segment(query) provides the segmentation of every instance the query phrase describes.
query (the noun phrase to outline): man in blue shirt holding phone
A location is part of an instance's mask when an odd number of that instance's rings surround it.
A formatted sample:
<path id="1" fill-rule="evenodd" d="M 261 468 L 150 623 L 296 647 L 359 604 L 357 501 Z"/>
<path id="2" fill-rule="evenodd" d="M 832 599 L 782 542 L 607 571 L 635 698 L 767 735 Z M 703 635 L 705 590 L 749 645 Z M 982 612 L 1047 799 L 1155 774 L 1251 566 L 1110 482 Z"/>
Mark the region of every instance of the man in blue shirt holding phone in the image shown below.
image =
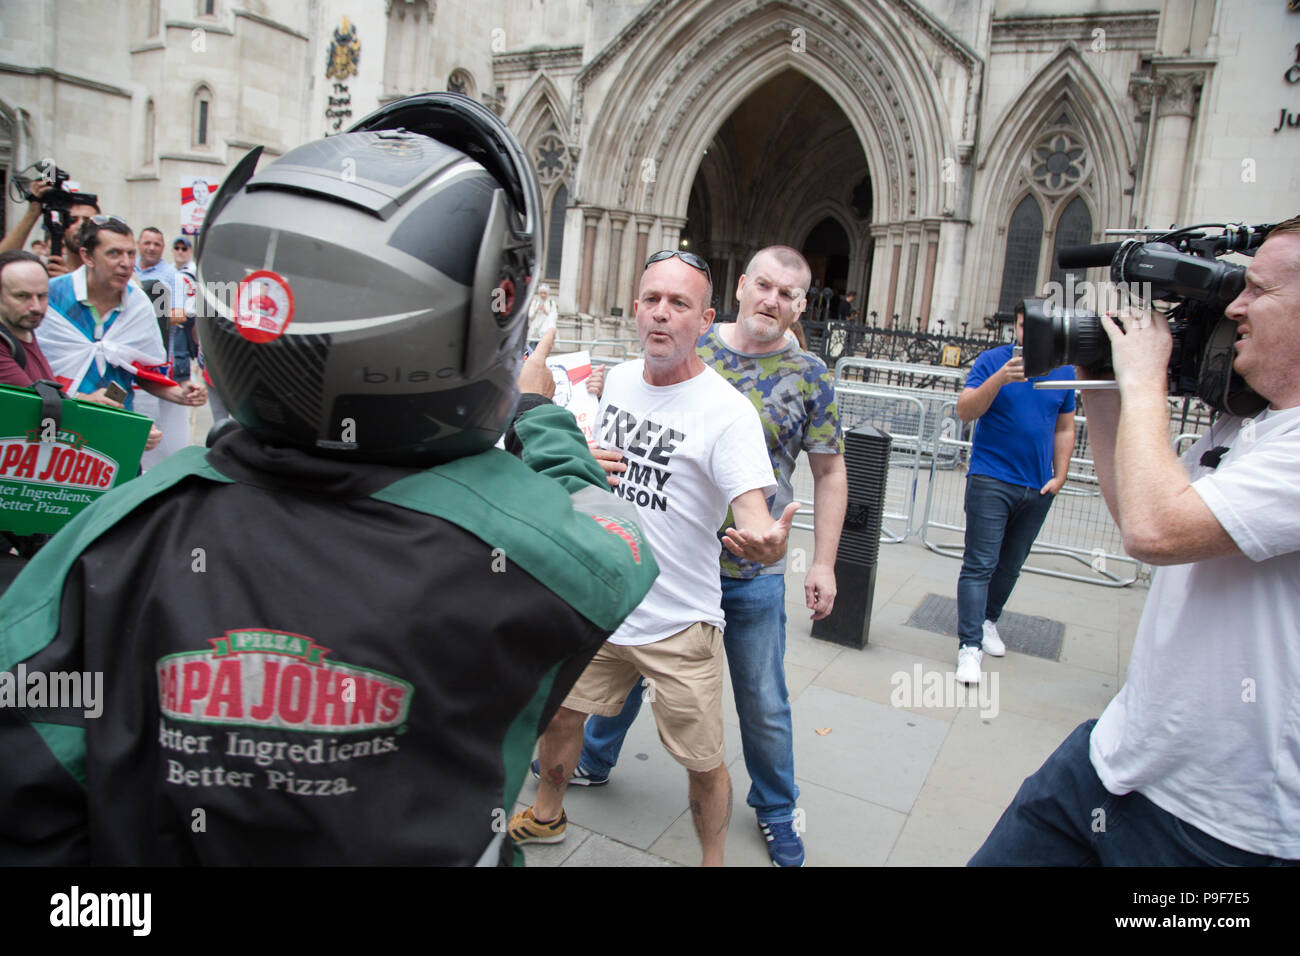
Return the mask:
<path id="1" fill-rule="evenodd" d="M 1066 480 L 1075 437 L 1074 419 L 1075 399 L 1074 390 L 1034 390 L 1033 381 L 1074 378 L 1073 368 L 1065 366 L 1034 380 L 1026 379 L 1020 349 L 1023 342 L 1024 308 L 1021 302 L 1015 311 L 1015 342 L 988 350 L 976 359 L 957 404 L 957 413 L 964 422 L 979 421 L 974 433 L 965 499 L 966 525 L 963 563 L 958 584 L 958 618 L 959 642 L 957 679 L 968 684 L 980 683 L 982 653 L 1003 657 L 1006 648 L 995 627 L 1054 498 Z"/>

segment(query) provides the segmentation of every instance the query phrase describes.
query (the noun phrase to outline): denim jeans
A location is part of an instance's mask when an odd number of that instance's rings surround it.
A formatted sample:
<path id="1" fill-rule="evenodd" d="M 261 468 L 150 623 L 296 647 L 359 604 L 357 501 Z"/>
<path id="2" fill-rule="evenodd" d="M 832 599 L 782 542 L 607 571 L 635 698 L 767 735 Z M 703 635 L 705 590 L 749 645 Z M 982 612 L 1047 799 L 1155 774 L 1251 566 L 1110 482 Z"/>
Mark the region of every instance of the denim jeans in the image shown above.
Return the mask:
<path id="1" fill-rule="evenodd" d="M 965 500 L 966 524 L 964 556 L 958 584 L 958 625 L 960 646 L 982 646 L 983 620 L 997 621 L 1015 585 L 1023 565 L 1048 513 L 1055 495 L 1042 495 L 1038 489 L 1010 484 L 985 475 L 970 475 L 967 480 Z"/>
<path id="2" fill-rule="evenodd" d="M 1223 842 L 1162 809 L 1136 791 L 1119 797 L 1106 790 L 1092 765 L 1089 754 L 1090 735 L 1096 719 L 1080 724 L 1034 775 L 1025 780 L 1015 797 L 968 866 L 1298 866 L 1300 860 L 1285 860 L 1246 851 Z"/>
<path id="3" fill-rule="evenodd" d="M 784 668 L 785 640 L 784 575 L 771 573 L 746 580 L 722 577 L 722 606 L 726 620 L 724 643 L 739 719 L 746 767 L 752 781 L 747 800 L 761 824 L 792 820 L 799 792 L 794 780 L 792 721 Z M 587 722 L 580 764 L 591 772 L 606 773 L 615 765 L 625 736 L 640 708 L 643 692 L 639 685 L 632 690 L 620 714 L 611 718 L 592 716 Z"/>
<path id="4" fill-rule="evenodd" d="M 173 379 L 181 383 L 191 378 L 191 369 L 192 353 L 186 327 L 182 326 L 170 328 L 170 335 L 173 364 Z"/>

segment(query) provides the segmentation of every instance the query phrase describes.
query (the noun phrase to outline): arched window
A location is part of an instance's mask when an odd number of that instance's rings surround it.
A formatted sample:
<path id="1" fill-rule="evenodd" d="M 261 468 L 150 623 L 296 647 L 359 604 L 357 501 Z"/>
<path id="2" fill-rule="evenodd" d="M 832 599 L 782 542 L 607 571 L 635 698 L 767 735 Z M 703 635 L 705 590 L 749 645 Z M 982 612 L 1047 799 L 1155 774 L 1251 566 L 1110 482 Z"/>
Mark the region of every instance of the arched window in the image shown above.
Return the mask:
<path id="1" fill-rule="evenodd" d="M 559 280 L 561 272 L 561 266 L 563 239 L 568 193 L 566 186 L 562 183 L 553 195 L 549 220 L 545 261 L 546 265 L 544 273 L 547 278 Z"/>
<path id="2" fill-rule="evenodd" d="M 471 74 L 463 68 L 456 68 L 450 75 L 447 81 L 447 91 L 461 93 L 476 99 L 477 87 Z"/>
<path id="3" fill-rule="evenodd" d="M 212 94 L 210 88 L 202 84 L 195 92 L 193 100 L 192 147 L 203 149 L 210 149 L 212 140 Z"/>
<path id="4" fill-rule="evenodd" d="M 1051 258 L 1051 281 L 1065 286 L 1067 272 L 1057 265 L 1057 256 L 1062 249 L 1070 246 L 1088 244 L 1092 239 L 1092 222 L 1091 215 L 1082 197 L 1076 195 L 1067 206 L 1058 221 Z M 1080 269 L 1071 271 L 1076 284 L 1084 280 L 1086 271 Z"/>
<path id="5" fill-rule="evenodd" d="M 1043 218 L 1041 209 L 1035 197 L 1027 194 L 1019 203 L 1012 214 L 1007 232 L 1006 252 L 999 303 L 999 312 L 1011 315 L 1016 303 L 1025 297 L 1032 296 L 1037 292 L 1036 285 L 1043 234 Z"/>

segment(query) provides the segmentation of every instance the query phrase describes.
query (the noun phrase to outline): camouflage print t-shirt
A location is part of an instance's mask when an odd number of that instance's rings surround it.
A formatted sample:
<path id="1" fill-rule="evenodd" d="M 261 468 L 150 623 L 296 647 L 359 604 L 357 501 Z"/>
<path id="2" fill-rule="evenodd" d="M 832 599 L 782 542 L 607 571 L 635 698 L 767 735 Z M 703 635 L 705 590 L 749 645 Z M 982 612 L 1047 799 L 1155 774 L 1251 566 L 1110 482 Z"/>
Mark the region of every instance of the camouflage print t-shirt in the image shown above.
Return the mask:
<path id="1" fill-rule="evenodd" d="M 722 341 L 715 323 L 701 339 L 696 350 L 700 357 L 750 400 L 759 411 L 778 487 L 775 497 L 768 500 L 773 517 L 777 517 L 794 498 L 791 479 L 800 449 L 812 454 L 842 454 L 843 447 L 832 376 L 821 359 L 801 349 L 790 340 L 784 350 L 761 357 L 737 352 Z M 767 567 L 738 558 L 723 546 L 720 559 L 722 576 L 749 579 L 760 573 L 784 573 L 785 560 Z"/>

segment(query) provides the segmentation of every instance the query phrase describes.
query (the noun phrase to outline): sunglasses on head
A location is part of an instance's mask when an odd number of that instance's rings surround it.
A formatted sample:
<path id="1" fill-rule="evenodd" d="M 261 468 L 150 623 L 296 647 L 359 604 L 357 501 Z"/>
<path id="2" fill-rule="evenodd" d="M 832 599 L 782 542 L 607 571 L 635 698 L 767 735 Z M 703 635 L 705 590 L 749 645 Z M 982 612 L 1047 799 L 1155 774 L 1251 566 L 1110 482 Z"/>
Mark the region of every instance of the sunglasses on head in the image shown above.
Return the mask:
<path id="1" fill-rule="evenodd" d="M 645 264 L 647 268 L 654 263 L 677 257 L 690 266 L 704 273 L 711 283 L 711 273 L 708 262 L 698 255 L 689 251 L 673 250 L 662 250 L 649 257 Z"/>
<path id="2" fill-rule="evenodd" d="M 116 222 L 126 226 L 126 221 L 119 216 L 106 214 L 98 214 L 90 217 L 89 221 L 97 225 L 101 226 L 111 222 Z"/>

